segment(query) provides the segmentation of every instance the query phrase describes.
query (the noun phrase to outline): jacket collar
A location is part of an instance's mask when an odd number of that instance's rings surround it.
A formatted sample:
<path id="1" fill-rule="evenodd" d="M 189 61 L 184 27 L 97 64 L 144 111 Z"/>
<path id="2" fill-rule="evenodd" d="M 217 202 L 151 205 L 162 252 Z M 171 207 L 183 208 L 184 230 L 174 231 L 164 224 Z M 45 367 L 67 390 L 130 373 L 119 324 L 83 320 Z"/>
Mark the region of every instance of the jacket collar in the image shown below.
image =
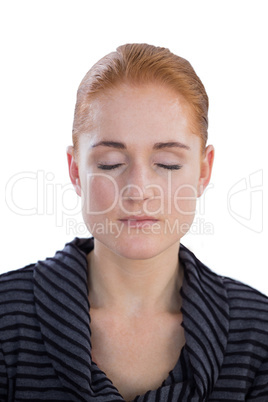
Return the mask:
<path id="1" fill-rule="evenodd" d="M 94 396 L 94 400 L 105 401 L 103 394 L 98 397 L 98 393 L 94 387 L 94 370 L 102 384 L 102 388 L 107 387 L 106 391 L 112 393 L 117 401 L 124 400 L 103 373 L 95 367 L 92 371 L 90 332 L 90 323 L 87 281 L 87 261 L 86 256 L 94 247 L 93 239 L 83 239 L 75 238 L 71 243 L 67 243 L 64 249 L 60 251 L 53 257 L 37 263 L 34 272 L 34 292 L 36 309 L 45 346 L 54 368 L 63 385 L 71 396 L 75 396 L 77 400 L 88 401 Z M 213 273 L 200 262 L 188 249 L 181 245 L 179 257 L 184 267 L 184 279 L 181 291 L 183 300 L 182 309 L 186 343 L 186 349 L 188 353 L 194 378 L 193 391 L 196 397 L 191 400 L 206 400 L 211 392 L 219 374 L 219 370 L 222 364 L 227 343 L 227 338 L 229 326 L 229 311 L 226 292 L 224 288 L 222 278 Z"/>
<path id="2" fill-rule="evenodd" d="M 179 254 L 180 260 L 184 266 L 184 282 L 181 290 L 182 298 L 182 303 L 183 325 L 185 332 L 186 346 L 189 356 L 193 372 L 197 394 L 202 401 L 206 401 L 213 388 L 217 380 L 223 361 L 227 344 L 229 328 L 229 307 L 226 290 L 223 283 L 223 278 L 214 273 L 204 265 L 185 247 L 181 245 Z"/>
<path id="3" fill-rule="evenodd" d="M 93 248 L 93 239 L 83 240 L 76 239 L 72 242 L 66 244 L 64 249 L 60 251 L 53 257 L 37 263 L 34 272 L 34 291 L 36 310 L 46 350 L 56 372 L 63 386 L 76 401 L 90 401 L 94 395 L 92 387 L 92 366 L 91 355 L 89 307 L 87 287 L 87 266 L 86 251 L 82 246 L 87 246 L 88 252 Z"/>

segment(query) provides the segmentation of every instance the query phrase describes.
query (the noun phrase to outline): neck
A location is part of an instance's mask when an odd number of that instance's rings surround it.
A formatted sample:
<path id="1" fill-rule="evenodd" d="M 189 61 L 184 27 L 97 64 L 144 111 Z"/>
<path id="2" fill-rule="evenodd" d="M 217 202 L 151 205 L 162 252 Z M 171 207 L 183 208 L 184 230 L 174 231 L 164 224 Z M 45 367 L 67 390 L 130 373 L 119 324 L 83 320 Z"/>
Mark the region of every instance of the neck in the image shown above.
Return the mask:
<path id="1" fill-rule="evenodd" d="M 182 270 L 179 264 L 178 253 L 180 244 L 176 244 L 164 253 L 159 256 L 144 260 L 131 260 L 115 254 L 109 250 L 95 239 L 95 246 L 93 251 L 88 255 L 89 275 L 89 297 L 91 308 L 97 309 L 102 308 L 107 310 L 112 309 L 129 316 L 154 312 L 159 312 L 180 313 L 181 303 L 179 290 L 182 284 Z"/>

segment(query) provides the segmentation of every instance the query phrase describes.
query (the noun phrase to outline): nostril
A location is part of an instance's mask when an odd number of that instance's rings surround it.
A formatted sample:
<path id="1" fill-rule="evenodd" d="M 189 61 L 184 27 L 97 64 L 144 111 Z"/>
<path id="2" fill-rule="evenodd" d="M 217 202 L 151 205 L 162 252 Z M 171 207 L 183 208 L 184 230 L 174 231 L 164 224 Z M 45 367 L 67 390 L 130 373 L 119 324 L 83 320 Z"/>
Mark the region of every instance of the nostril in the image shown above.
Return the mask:
<path id="1" fill-rule="evenodd" d="M 131 184 L 122 188 L 120 195 L 123 200 L 142 201 L 154 198 L 154 192 L 153 187 L 152 185 L 144 186 L 142 187 L 138 185 Z"/>
<path id="2" fill-rule="evenodd" d="M 121 189 L 121 190 L 120 194 L 122 199 L 143 200 L 143 193 L 142 188 L 138 185 L 134 184 L 130 184 L 125 186 Z"/>

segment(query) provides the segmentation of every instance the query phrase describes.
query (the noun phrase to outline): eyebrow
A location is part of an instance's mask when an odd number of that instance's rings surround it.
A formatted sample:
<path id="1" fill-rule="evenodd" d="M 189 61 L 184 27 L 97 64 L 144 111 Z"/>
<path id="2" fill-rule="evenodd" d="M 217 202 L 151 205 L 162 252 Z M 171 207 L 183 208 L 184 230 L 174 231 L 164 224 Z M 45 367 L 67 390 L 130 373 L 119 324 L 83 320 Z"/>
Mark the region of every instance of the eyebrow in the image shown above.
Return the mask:
<path id="1" fill-rule="evenodd" d="M 188 150 L 190 150 L 190 147 L 180 142 L 176 142 L 172 141 L 170 142 L 162 142 L 156 143 L 154 144 L 153 149 L 158 150 L 166 148 L 180 148 Z"/>
<path id="2" fill-rule="evenodd" d="M 92 145 L 92 149 L 93 148 L 100 146 L 104 146 L 111 147 L 119 149 L 125 149 L 127 148 L 125 144 L 121 142 L 111 141 L 101 141 L 94 144 Z"/>
<path id="3" fill-rule="evenodd" d="M 167 148 L 180 148 L 188 150 L 190 150 L 190 147 L 180 142 L 171 141 L 169 142 L 159 142 L 154 144 L 153 147 L 154 150 L 159 150 Z M 101 141 L 94 144 L 92 145 L 92 149 L 99 146 L 103 146 L 110 147 L 118 149 L 127 149 L 126 145 L 122 142 L 110 141 Z"/>

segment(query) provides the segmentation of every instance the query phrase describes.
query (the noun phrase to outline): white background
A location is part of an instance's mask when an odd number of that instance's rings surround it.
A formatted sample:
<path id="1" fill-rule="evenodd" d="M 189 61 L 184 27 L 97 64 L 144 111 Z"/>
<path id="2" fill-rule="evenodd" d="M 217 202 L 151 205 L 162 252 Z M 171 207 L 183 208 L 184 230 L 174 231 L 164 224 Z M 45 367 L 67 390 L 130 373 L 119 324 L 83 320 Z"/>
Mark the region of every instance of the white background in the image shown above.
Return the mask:
<path id="1" fill-rule="evenodd" d="M 66 146 L 70 144 L 73 114 L 77 87 L 87 71 L 99 58 L 126 42 L 144 42 L 166 47 L 190 61 L 206 87 L 210 100 L 210 115 L 209 142 L 216 147 L 216 158 L 210 187 L 198 206 L 197 219 L 191 234 L 186 236 L 182 242 L 193 250 L 199 258 L 217 272 L 243 281 L 268 294 L 268 265 L 266 260 L 267 234 L 267 213 L 264 207 L 267 202 L 268 77 L 267 42 L 268 37 L 267 4 L 266 0 L 246 1 L 235 0 L 135 1 L 35 0 L 11 1 L 1 1 L 0 11 L 1 59 L 0 71 L 1 128 L 1 272 L 11 270 L 50 256 L 75 236 L 84 237 L 88 235 L 81 223 L 77 198 L 71 188 L 67 170 Z"/>

